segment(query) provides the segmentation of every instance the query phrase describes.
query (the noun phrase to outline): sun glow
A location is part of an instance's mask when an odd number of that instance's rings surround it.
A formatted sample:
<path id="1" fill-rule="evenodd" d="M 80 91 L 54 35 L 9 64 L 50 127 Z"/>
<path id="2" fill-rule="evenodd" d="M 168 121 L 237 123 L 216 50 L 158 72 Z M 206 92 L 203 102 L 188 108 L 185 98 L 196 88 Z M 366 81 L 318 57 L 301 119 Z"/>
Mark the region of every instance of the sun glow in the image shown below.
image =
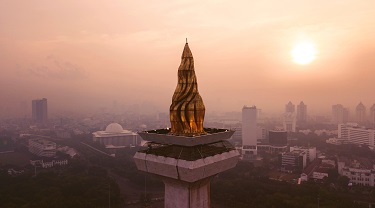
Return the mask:
<path id="1" fill-rule="evenodd" d="M 311 62 L 316 58 L 316 54 L 317 52 L 313 44 L 312 43 L 304 42 L 305 43 L 300 43 L 295 46 L 291 52 L 292 57 L 294 62 L 298 64 L 302 64 L 303 65 L 308 64 Z"/>

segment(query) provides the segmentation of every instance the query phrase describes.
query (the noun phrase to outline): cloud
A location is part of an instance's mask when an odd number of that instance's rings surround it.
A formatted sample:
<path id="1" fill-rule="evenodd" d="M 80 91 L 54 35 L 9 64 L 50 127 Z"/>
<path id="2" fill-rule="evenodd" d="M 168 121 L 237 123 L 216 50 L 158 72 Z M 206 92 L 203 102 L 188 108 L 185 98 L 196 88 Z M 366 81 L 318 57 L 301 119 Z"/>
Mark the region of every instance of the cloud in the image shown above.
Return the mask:
<path id="1" fill-rule="evenodd" d="M 35 66 L 28 67 L 26 71 L 26 75 L 31 76 L 43 78 L 57 79 L 62 80 L 73 80 L 84 79 L 88 77 L 88 75 L 86 71 L 80 66 L 76 64 L 64 60 L 56 57 L 52 55 L 48 55 L 42 64 Z"/>

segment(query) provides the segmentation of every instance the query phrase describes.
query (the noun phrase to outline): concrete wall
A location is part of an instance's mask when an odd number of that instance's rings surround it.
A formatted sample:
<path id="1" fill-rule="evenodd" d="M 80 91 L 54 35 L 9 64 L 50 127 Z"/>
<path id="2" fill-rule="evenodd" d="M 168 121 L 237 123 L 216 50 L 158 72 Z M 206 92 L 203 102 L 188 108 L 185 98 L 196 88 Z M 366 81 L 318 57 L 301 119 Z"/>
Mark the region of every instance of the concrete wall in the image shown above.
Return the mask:
<path id="1" fill-rule="evenodd" d="M 210 208 L 210 178 L 200 180 L 193 183 L 187 183 L 182 181 L 165 178 L 164 180 L 165 186 L 165 208 Z"/>

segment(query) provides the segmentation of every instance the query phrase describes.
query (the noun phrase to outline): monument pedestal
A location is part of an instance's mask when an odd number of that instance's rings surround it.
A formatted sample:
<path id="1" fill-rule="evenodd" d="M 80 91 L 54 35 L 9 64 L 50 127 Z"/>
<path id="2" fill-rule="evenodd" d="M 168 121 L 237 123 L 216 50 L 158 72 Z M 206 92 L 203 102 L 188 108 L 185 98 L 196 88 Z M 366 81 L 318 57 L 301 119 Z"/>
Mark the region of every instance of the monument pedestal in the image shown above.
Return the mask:
<path id="1" fill-rule="evenodd" d="M 193 146 L 186 146 L 150 143 L 147 149 L 139 151 L 135 154 L 134 159 L 136 165 L 139 170 L 156 175 L 161 177 L 165 185 L 165 208 L 210 208 L 210 179 L 219 173 L 235 167 L 239 159 L 239 152 L 226 141 L 218 141 L 218 142 Z M 226 138 L 232 132 L 222 132 L 222 138 Z"/>
<path id="2" fill-rule="evenodd" d="M 165 186 L 165 208 L 177 208 L 175 207 L 184 208 L 210 208 L 210 181 L 211 177 L 208 178 L 204 179 L 194 182 L 190 183 L 179 180 L 172 179 L 168 178 L 163 179 Z"/>

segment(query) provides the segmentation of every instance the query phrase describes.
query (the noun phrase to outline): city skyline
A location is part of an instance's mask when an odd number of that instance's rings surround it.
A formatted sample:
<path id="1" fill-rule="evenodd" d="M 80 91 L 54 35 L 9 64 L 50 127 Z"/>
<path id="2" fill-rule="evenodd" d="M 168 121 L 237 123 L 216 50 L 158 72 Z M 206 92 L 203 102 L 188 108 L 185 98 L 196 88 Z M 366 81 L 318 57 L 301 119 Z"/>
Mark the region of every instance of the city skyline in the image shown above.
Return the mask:
<path id="1" fill-rule="evenodd" d="M 373 68 L 375 64 L 372 58 L 375 44 L 372 40 L 375 30 L 371 27 L 375 22 L 374 1 L 355 2 L 349 1 L 332 2 L 314 1 L 301 2 L 291 1 L 284 10 L 278 9 L 285 4 L 274 1 L 252 3 L 243 1 L 233 4 L 225 2 L 171 2 L 162 4 L 149 2 L 114 2 L 110 4 L 87 1 L 64 1 L 50 2 L 38 1 L 31 3 L 16 1 L 5 1 L 0 3 L 0 46 L 0 66 L 2 70 L 0 94 L 4 98 L 0 103 L 0 115 L 16 114 L 23 104 L 37 97 L 48 97 L 52 113 L 65 111 L 80 112 L 91 112 L 104 107 L 109 108 L 115 100 L 120 106 L 147 103 L 162 112 L 168 109 L 170 97 L 173 93 L 176 74 L 170 73 L 175 70 L 181 46 L 187 38 L 198 59 L 195 60 L 197 75 L 202 83 L 201 97 L 205 97 L 207 108 L 213 111 L 239 111 L 243 105 L 258 105 L 265 112 L 282 112 L 285 104 L 289 101 L 296 103 L 302 100 L 309 105 L 309 112 L 330 114 L 331 104 L 340 103 L 352 109 L 361 101 L 368 107 L 375 103 L 375 99 L 371 96 Z M 297 43 L 306 41 L 313 43 L 316 49 L 316 58 L 311 63 L 303 65 L 294 63 L 290 54 Z M 219 97 L 218 91 L 228 95 L 225 100 Z"/>
<path id="2" fill-rule="evenodd" d="M 375 63 L 375 1 L 272 0 L 258 1 L 195 0 L 161 1 L 36 0 L 32 1 L 4 0 L 0 2 L 0 196 L 0 207 L 159 207 L 172 208 L 247 207 L 338 207 L 342 208 L 375 206 L 375 97 L 372 92 Z"/>

